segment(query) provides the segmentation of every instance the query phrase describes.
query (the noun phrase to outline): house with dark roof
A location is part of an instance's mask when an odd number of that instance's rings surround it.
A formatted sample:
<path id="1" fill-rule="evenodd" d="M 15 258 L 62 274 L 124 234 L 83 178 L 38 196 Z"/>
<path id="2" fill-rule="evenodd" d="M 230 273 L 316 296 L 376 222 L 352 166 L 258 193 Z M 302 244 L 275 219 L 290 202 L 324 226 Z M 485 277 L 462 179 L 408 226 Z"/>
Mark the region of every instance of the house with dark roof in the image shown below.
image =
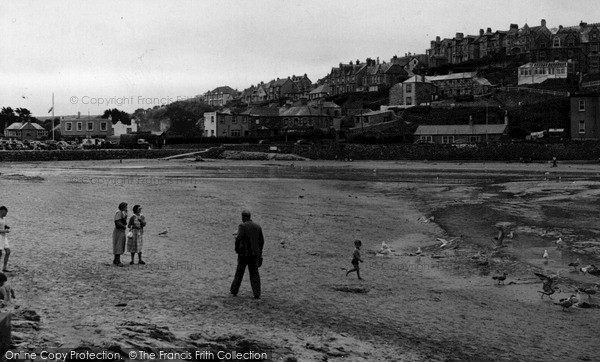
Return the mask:
<path id="1" fill-rule="evenodd" d="M 357 59 L 355 64 L 352 60 L 349 64 L 340 63 L 338 67 L 333 67 L 328 77 L 328 83 L 331 91 L 331 95 L 335 95 L 345 93 L 356 92 L 358 88 L 363 86 L 363 78 L 366 72 L 367 67 L 367 63 L 361 63 Z"/>
<path id="2" fill-rule="evenodd" d="M 114 135 L 114 131 L 112 125 L 112 120 L 105 118 L 101 118 L 101 116 L 90 116 L 83 118 L 79 114 L 76 116 L 65 116 L 60 118 L 60 132 L 61 136 L 69 139 L 76 138 L 103 138 L 105 139 Z"/>
<path id="3" fill-rule="evenodd" d="M 393 85 L 409 77 L 408 74 L 402 65 L 395 63 L 385 63 L 380 64 L 378 57 L 376 61 L 370 58 L 367 58 L 367 65 L 363 80 L 363 85 L 358 87 L 357 86 L 357 91 L 366 91 L 373 92 L 389 88 Z"/>
<path id="4" fill-rule="evenodd" d="M 506 123 L 502 124 L 475 124 L 471 123 L 464 125 L 419 125 L 417 129 L 414 133 L 414 138 L 419 142 L 441 144 L 450 144 L 464 142 L 468 143 L 495 142 L 501 140 L 507 136 L 508 125 Z"/>
<path id="5" fill-rule="evenodd" d="M 329 85 L 327 84 L 323 84 L 318 86 L 314 89 L 312 90 L 308 93 L 308 99 L 312 101 L 313 100 L 318 100 L 327 97 L 329 94 Z"/>
<path id="6" fill-rule="evenodd" d="M 223 106 L 232 101 L 238 97 L 238 91 L 228 86 L 222 86 L 214 89 L 214 90 L 204 93 L 204 101 L 208 104 L 214 106 Z"/>
<path id="7" fill-rule="evenodd" d="M 295 83 L 294 83 L 289 76 L 288 78 L 278 78 L 269 82 L 264 85 L 264 90 L 266 93 L 266 99 L 270 101 L 276 101 L 282 98 L 287 97 L 291 98 L 298 93 L 298 89 Z"/>
<path id="8" fill-rule="evenodd" d="M 28 121 L 26 122 L 15 122 L 5 128 L 4 132 L 4 136 L 10 138 L 14 138 L 20 140 L 37 140 L 45 138 L 48 136 L 48 131 L 44 129 L 41 125 L 33 122 Z"/>
<path id="9" fill-rule="evenodd" d="M 249 137 L 250 118 L 249 115 L 238 114 L 234 114 L 223 112 L 205 112 L 203 118 L 203 137 L 228 137 L 232 138 Z"/>

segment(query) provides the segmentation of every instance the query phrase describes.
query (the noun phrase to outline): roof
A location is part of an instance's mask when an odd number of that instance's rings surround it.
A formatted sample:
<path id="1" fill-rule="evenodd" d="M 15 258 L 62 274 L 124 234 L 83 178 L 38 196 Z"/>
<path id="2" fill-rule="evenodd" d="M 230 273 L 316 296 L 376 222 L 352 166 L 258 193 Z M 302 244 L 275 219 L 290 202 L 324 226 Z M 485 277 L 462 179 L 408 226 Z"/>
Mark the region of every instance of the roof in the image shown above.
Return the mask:
<path id="1" fill-rule="evenodd" d="M 433 82 L 438 81 L 467 78 L 474 78 L 477 72 L 464 72 L 462 73 L 455 73 L 446 75 L 434 76 L 427 77 L 429 81 Z"/>
<path id="2" fill-rule="evenodd" d="M 31 128 L 38 130 L 45 130 L 43 127 L 36 123 L 30 122 L 14 122 L 5 129 L 14 130 L 18 130 L 30 128 L 28 129 L 32 129 Z"/>
<path id="3" fill-rule="evenodd" d="M 240 114 L 244 115 L 267 116 L 275 116 L 279 115 L 279 111 L 277 108 L 259 107 L 252 107 L 254 108 L 250 108 Z"/>
<path id="4" fill-rule="evenodd" d="M 409 78 L 403 82 L 401 83 L 430 83 L 432 82 L 428 79 L 431 77 L 424 77 L 419 75 L 415 75 L 415 76 Z"/>
<path id="5" fill-rule="evenodd" d="M 328 93 L 329 93 L 329 86 L 326 84 L 319 86 L 310 92 L 308 93 L 311 94 Z"/>
<path id="6" fill-rule="evenodd" d="M 476 124 L 472 125 L 465 124 L 467 125 L 419 125 L 414 134 L 417 135 L 470 135 L 499 134 L 503 134 L 507 127 L 505 124 Z"/>
<path id="7" fill-rule="evenodd" d="M 321 112 L 318 108 L 305 105 L 303 106 L 293 106 L 288 108 L 286 107 L 280 108 L 279 112 L 279 116 L 330 116 L 326 114 Z"/>
<path id="8" fill-rule="evenodd" d="M 359 116 L 372 116 L 382 114 L 386 114 L 393 113 L 392 111 L 388 110 L 375 110 L 377 111 L 372 111 L 356 115 Z"/>
<path id="9" fill-rule="evenodd" d="M 214 89 L 213 91 L 209 92 L 210 93 L 222 93 L 236 95 L 237 93 L 237 91 L 232 88 L 228 86 L 222 86 Z"/>

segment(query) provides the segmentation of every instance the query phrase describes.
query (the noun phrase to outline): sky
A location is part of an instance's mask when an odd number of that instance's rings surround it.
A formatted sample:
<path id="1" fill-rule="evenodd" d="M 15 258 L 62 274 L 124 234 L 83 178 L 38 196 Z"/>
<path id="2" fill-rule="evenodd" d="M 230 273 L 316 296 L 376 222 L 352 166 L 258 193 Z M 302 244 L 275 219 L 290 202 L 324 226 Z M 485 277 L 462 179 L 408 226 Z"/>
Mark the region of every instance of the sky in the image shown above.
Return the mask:
<path id="1" fill-rule="evenodd" d="M 572 2 L 561 0 L 478 2 L 462 0 L 384 0 L 380 1 L 328 0 L 277 1 L 273 0 L 234 1 L 226 0 L 156 0 L 110 1 L 0 0 L 0 107 L 27 108 L 36 116 L 48 116 L 54 94 L 54 115 L 99 114 L 110 107 L 132 112 L 139 108 L 150 108 L 195 96 L 225 85 L 240 91 L 263 81 L 305 74 L 314 82 L 324 77 L 341 62 L 364 61 L 368 57 L 388 62 L 394 55 L 403 56 L 407 53 L 424 54 L 434 37 L 453 38 L 457 32 L 476 35 L 480 29 L 507 30 L 511 24 L 536 26 L 545 18 L 548 28 L 577 25 L 582 21 L 589 23 L 600 22 L 600 8 L 595 0 L 579 0 Z"/>

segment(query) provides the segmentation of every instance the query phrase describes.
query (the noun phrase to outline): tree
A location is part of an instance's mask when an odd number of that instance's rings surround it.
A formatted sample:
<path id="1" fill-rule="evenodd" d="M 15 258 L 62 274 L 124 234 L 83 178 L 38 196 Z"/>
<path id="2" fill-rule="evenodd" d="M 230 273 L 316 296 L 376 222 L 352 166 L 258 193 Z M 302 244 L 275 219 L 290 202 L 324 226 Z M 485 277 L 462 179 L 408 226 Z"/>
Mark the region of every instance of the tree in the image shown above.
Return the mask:
<path id="1" fill-rule="evenodd" d="M 30 120 L 31 118 L 31 113 L 28 109 L 24 108 L 17 108 L 15 111 L 18 117 L 21 122 L 26 122 Z"/>
<path id="2" fill-rule="evenodd" d="M 131 116 L 127 113 L 123 111 L 121 111 L 116 108 L 113 109 L 109 109 L 105 110 L 101 118 L 107 119 L 111 117 L 113 125 L 120 121 L 124 124 L 127 125 L 131 125 Z"/>
<path id="3" fill-rule="evenodd" d="M 0 129 L 3 135 L 3 133 L 5 128 L 12 124 L 12 123 L 17 122 L 19 121 L 18 117 L 15 115 L 14 110 L 10 107 L 3 107 L 0 111 Z"/>

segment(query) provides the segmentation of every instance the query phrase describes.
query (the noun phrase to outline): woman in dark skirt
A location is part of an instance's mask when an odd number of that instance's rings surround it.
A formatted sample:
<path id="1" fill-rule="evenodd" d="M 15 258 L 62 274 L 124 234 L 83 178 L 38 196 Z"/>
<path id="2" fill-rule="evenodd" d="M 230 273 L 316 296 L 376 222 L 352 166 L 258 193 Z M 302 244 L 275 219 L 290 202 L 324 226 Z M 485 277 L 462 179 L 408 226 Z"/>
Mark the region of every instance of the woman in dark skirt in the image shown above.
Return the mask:
<path id="1" fill-rule="evenodd" d="M 123 266 L 120 260 L 120 256 L 124 253 L 125 249 L 125 245 L 127 224 L 127 203 L 123 202 L 119 204 L 118 211 L 115 213 L 114 220 L 115 227 L 113 233 L 113 251 L 114 257 L 113 264 L 117 266 Z"/>

